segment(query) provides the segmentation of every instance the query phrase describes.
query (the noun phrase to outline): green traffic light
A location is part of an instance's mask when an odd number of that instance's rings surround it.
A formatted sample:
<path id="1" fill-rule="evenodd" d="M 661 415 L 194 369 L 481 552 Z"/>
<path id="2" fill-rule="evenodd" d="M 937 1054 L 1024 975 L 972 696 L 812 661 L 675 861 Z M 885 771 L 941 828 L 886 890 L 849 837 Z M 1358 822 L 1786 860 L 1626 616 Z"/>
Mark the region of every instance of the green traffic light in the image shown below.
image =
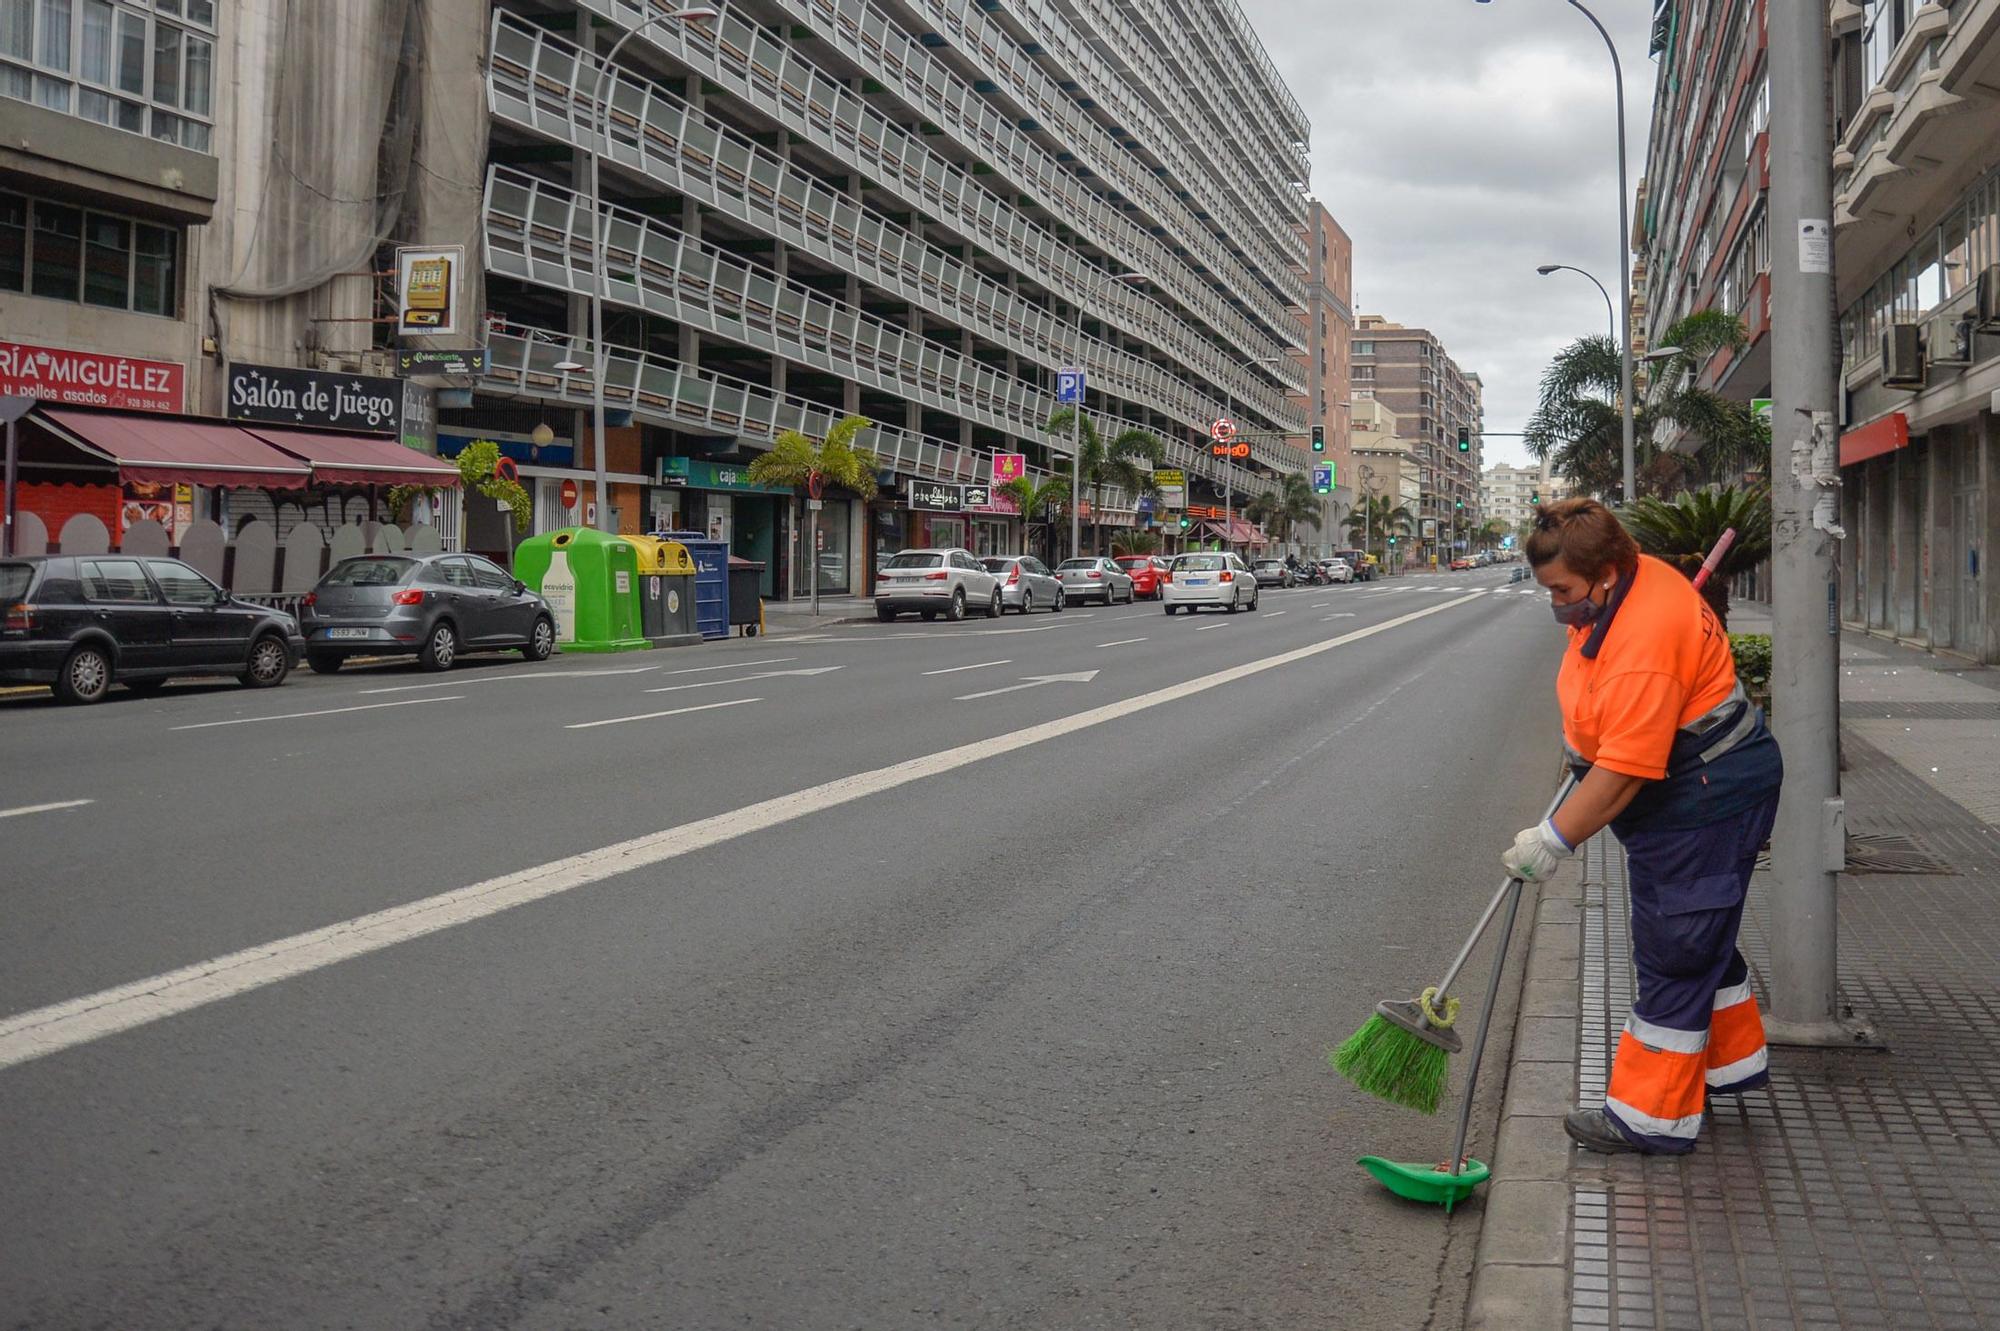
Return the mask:
<path id="1" fill-rule="evenodd" d="M 1325 431 L 1323 425 L 1314 425 L 1311 431 L 1311 447 L 1313 452 L 1325 452 Z"/>

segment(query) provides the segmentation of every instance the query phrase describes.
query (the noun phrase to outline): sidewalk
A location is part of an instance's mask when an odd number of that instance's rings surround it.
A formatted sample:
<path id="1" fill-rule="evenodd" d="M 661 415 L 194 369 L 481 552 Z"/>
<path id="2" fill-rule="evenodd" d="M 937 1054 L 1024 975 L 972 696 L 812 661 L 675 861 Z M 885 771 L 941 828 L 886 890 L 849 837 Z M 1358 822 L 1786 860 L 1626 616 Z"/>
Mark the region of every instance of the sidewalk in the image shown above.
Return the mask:
<path id="1" fill-rule="evenodd" d="M 876 620 L 873 599 L 861 597 L 822 595 L 819 603 L 820 613 L 815 616 L 811 599 L 786 600 L 766 599 L 763 604 L 766 631 L 772 633 L 806 632 L 834 626 Z"/>
<path id="2" fill-rule="evenodd" d="M 1719 1109 L 1690 1157 L 1597 1156 L 1567 1147 L 1559 1116 L 1571 1104 L 1601 1100 L 1610 1057 L 1632 996 L 1623 856 L 1607 834 L 1589 844 L 1580 870 L 1541 898 L 1467 1325 L 1496 1328 L 2000 1328 L 2000 822 L 2000 674 L 1849 632 L 1842 640 L 1843 750 L 1851 867 L 1840 879 L 1842 999 L 1879 1026 L 1888 1053 L 1772 1050 L 1772 1089 Z M 1742 943 L 1762 1001 L 1768 930 L 1767 874 L 1754 879 Z M 1748 605 L 1731 610 L 1732 630 L 1759 632 L 1769 616 Z"/>

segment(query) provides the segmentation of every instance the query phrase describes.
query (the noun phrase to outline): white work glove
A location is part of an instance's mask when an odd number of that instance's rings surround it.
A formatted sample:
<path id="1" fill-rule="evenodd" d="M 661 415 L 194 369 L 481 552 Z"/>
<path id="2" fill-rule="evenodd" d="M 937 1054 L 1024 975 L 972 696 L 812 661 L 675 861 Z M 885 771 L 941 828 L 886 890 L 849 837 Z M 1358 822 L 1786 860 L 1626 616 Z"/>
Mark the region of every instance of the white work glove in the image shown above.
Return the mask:
<path id="1" fill-rule="evenodd" d="M 1538 883 L 1545 882 L 1551 877 L 1562 860 L 1573 854 L 1573 848 L 1565 842 L 1548 819 L 1538 825 L 1522 830 L 1502 857 L 1504 867 L 1511 876 Z"/>

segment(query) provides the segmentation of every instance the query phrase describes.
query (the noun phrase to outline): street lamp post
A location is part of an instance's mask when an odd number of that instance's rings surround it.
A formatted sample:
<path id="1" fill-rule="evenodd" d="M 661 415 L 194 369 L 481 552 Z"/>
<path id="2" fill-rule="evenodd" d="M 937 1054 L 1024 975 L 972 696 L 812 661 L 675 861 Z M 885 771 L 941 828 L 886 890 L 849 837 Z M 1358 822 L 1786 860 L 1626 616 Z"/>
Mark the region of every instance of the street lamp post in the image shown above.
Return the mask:
<path id="1" fill-rule="evenodd" d="M 1080 429 L 1086 388 L 1080 388 L 1077 402 L 1073 405 L 1070 436 L 1072 463 L 1070 506 L 1071 518 L 1070 529 L 1072 558 L 1080 555 L 1080 504 L 1081 500 Z M 1084 304 L 1116 282 L 1142 282 L 1148 280 L 1146 273 L 1135 271 L 1126 273 L 1107 275 L 1086 288 L 1076 307 L 1076 323 L 1075 364 L 1080 371 L 1084 369 L 1083 356 L 1083 328 Z"/>
<path id="2" fill-rule="evenodd" d="M 1597 287 L 1606 304 L 1610 339 L 1617 345 L 1619 338 L 1619 329 L 1615 307 L 1607 289 L 1593 274 L 1582 268 L 1566 264 L 1546 264 L 1538 266 L 1536 272 L 1541 275 L 1547 276 L 1559 271 L 1569 271 L 1583 276 Z"/>
<path id="3" fill-rule="evenodd" d="M 623 33 L 599 61 L 594 87 L 592 137 L 586 146 L 589 162 L 589 194 L 593 280 L 591 328 L 592 352 L 592 416 L 595 499 L 598 529 L 610 532 L 611 514 L 608 498 L 604 382 L 608 360 L 603 343 L 603 307 L 608 296 L 606 229 L 601 216 L 600 171 L 601 145 L 608 144 L 610 111 L 606 98 L 606 83 L 615 65 L 615 59 L 628 41 L 654 26 L 669 21 L 696 21 L 717 18 L 720 11 L 711 5 L 697 5 L 665 13 L 652 13 Z"/>

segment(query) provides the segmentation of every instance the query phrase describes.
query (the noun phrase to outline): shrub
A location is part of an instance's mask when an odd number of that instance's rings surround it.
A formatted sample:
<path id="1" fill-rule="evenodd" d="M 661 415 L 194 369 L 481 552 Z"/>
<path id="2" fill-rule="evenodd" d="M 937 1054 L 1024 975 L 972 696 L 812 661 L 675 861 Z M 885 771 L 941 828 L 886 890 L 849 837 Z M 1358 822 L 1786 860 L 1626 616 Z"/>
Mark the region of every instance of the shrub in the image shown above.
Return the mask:
<path id="1" fill-rule="evenodd" d="M 1747 691 L 1755 695 L 1768 696 L 1770 689 L 1772 658 L 1771 638 L 1764 634 L 1730 634 L 1729 638 L 1739 680 Z"/>

